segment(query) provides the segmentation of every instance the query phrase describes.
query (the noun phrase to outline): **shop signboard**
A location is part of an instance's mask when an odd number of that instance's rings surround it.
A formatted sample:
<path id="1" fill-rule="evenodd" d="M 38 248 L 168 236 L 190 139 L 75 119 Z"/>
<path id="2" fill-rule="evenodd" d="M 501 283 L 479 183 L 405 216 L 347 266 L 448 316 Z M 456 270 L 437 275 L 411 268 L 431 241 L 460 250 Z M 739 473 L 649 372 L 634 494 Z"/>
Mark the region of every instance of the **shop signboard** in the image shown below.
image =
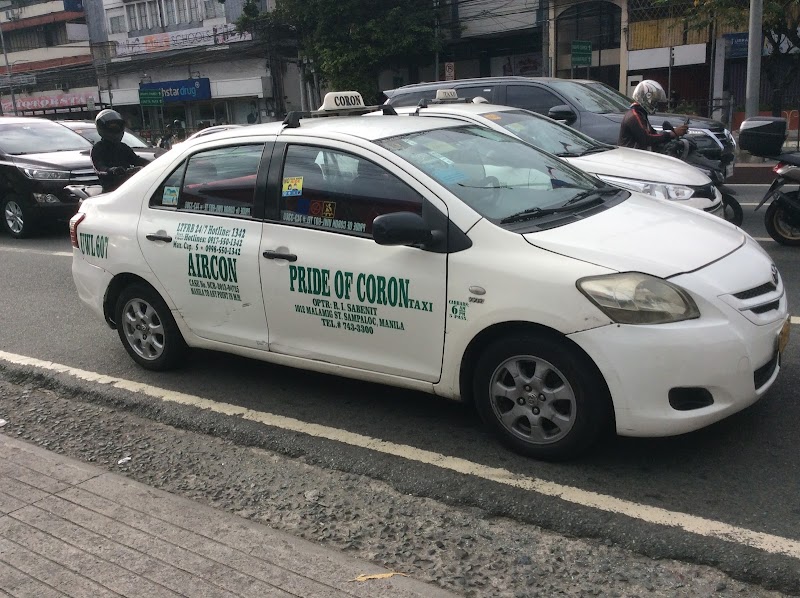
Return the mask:
<path id="1" fill-rule="evenodd" d="M 81 107 L 86 106 L 90 98 L 94 99 L 96 92 L 94 93 L 84 93 L 32 96 L 16 95 L 16 103 L 17 111 L 48 110 Z M 13 107 L 10 97 L 4 97 L 2 104 L 3 112 L 7 114 L 12 113 Z"/>
<path id="2" fill-rule="evenodd" d="M 145 83 L 140 84 L 139 93 L 141 98 L 142 92 L 146 91 L 155 95 L 154 91 L 160 92 L 163 104 L 204 100 L 211 99 L 210 78 L 192 78 L 194 79 Z M 141 104 L 144 105 L 161 105 L 159 104 Z"/>
<path id="3" fill-rule="evenodd" d="M 173 32 L 131 37 L 123 41 L 116 41 L 116 56 L 121 57 L 139 54 L 151 53 L 233 43 L 253 39 L 251 34 L 237 32 L 235 24 L 225 24 L 213 27 L 184 30 Z"/>

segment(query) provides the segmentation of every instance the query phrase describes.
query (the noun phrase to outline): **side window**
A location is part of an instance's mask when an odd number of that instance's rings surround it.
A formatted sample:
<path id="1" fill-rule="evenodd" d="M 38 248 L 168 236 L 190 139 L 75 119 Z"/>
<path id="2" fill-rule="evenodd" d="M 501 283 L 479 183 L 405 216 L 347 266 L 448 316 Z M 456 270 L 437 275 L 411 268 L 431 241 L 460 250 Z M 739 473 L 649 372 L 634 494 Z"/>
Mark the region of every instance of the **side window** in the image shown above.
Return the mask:
<path id="1" fill-rule="evenodd" d="M 517 108 L 521 108 L 533 111 L 543 115 L 547 115 L 550 108 L 565 103 L 553 93 L 541 87 L 534 86 L 511 85 L 507 87 L 507 95 L 506 104 Z"/>
<path id="2" fill-rule="evenodd" d="M 389 101 L 392 106 L 399 107 L 416 106 L 422 98 L 430 100 L 435 99 L 436 91 L 432 89 L 424 91 L 412 92 L 400 95 L 397 95 L 390 99 Z"/>
<path id="3" fill-rule="evenodd" d="M 150 199 L 150 207 L 176 209 L 182 211 L 205 212 L 237 217 L 251 218 L 254 203 L 257 174 L 263 150 L 263 145 L 241 145 L 214 149 L 195 154 L 169 175 Z"/>
<path id="4" fill-rule="evenodd" d="M 423 198 L 411 188 L 384 169 L 365 159 L 352 154 L 310 146 L 291 145 L 288 150 L 283 170 L 280 206 L 280 217 L 283 222 L 305 225 L 348 234 L 371 235 L 373 220 L 379 215 L 401 211 L 406 211 L 422 214 Z"/>
<path id="5" fill-rule="evenodd" d="M 149 203 L 150 207 L 172 209 L 177 209 L 185 166 L 184 162 L 175 170 L 169 176 L 158 188 L 151 198 Z"/>
<path id="6" fill-rule="evenodd" d="M 178 209 L 182 211 L 202 212 L 247 218 L 251 217 L 254 203 L 257 175 L 263 151 L 263 145 L 241 145 L 214 149 L 192 155 L 188 160 L 181 188 Z"/>
<path id="7" fill-rule="evenodd" d="M 459 98 L 467 98 L 471 99 L 479 96 L 482 97 L 492 104 L 493 97 L 493 88 L 490 86 L 485 86 L 459 87 L 456 90 Z"/>

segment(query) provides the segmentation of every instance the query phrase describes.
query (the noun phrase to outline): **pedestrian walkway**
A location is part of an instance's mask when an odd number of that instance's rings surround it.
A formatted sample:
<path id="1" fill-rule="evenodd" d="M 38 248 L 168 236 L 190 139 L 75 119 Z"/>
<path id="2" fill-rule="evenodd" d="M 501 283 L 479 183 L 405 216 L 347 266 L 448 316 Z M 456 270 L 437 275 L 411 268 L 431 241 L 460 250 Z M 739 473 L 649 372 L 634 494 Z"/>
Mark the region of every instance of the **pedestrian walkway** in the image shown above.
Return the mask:
<path id="1" fill-rule="evenodd" d="M 0 434 L 0 596 L 43 598 L 67 596 L 78 598 L 133 597 L 137 598 L 168 597 L 336 598 L 341 597 L 451 598 L 456 595 L 402 575 L 353 582 L 358 576 L 387 574 L 387 570 L 250 521 L 153 488 Z"/>

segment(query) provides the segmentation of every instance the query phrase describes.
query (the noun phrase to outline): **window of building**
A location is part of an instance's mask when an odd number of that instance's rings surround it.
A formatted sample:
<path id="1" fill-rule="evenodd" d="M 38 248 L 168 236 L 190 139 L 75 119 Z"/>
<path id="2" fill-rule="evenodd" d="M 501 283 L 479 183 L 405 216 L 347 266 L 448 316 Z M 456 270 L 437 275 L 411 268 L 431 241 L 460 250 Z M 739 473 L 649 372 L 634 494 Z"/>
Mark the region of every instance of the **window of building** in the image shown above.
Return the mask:
<path id="1" fill-rule="evenodd" d="M 150 21 L 151 27 L 162 27 L 161 16 L 158 3 L 152 0 L 147 2 L 149 15 L 150 15 Z"/>
<path id="2" fill-rule="evenodd" d="M 164 0 L 164 4 L 166 13 L 166 17 L 165 19 L 167 25 L 175 25 L 178 23 L 174 0 Z"/>
<path id="3" fill-rule="evenodd" d="M 137 14 L 135 5 L 127 5 L 126 8 L 126 12 L 129 30 L 134 31 L 140 30 L 139 21 Z"/>
<path id="4" fill-rule="evenodd" d="M 109 18 L 110 30 L 110 34 L 125 33 L 126 31 L 126 27 L 124 14 L 119 16 L 113 16 Z"/>
<path id="5" fill-rule="evenodd" d="M 280 217 L 283 222 L 310 226 L 332 231 L 361 236 L 371 235 L 374 218 L 382 214 L 405 211 L 422 214 L 423 198 L 414 190 L 384 169 L 365 159 L 351 154 L 316 147 L 295 145 L 289 147 L 283 171 L 280 210 Z"/>
<path id="6" fill-rule="evenodd" d="M 204 13 L 206 19 L 212 19 L 218 16 L 217 12 L 217 8 L 219 3 L 218 0 L 204 0 Z"/>
<path id="7" fill-rule="evenodd" d="M 187 9 L 187 0 L 175 0 L 177 4 L 178 8 L 179 22 L 182 23 L 188 23 L 189 21 Z"/>
<path id="8" fill-rule="evenodd" d="M 199 11 L 198 6 L 197 0 L 187 0 L 189 7 L 189 17 L 192 22 L 196 22 L 200 21 Z"/>
<path id="9" fill-rule="evenodd" d="M 136 6 L 140 29 L 145 30 L 150 28 L 150 24 L 148 19 L 146 2 L 136 3 Z"/>

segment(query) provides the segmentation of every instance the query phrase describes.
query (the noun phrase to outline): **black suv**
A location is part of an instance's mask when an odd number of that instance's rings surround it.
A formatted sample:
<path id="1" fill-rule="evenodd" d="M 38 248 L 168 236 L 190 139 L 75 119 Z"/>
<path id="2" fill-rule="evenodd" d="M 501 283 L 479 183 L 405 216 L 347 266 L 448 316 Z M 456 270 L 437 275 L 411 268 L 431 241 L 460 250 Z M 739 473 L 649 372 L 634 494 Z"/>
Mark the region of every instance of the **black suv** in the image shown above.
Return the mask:
<path id="1" fill-rule="evenodd" d="M 600 142 L 617 145 L 622 118 L 633 101 L 611 87 L 598 81 L 551 78 L 505 76 L 414 84 L 382 92 L 388 97 L 386 103 L 396 106 L 415 106 L 423 99 L 434 100 L 437 89 L 455 89 L 460 97 L 483 97 L 491 103 L 527 109 L 563 122 Z M 658 113 L 650 117 L 653 127 L 659 129 L 664 121 L 669 121 L 674 127 L 688 121 L 691 139 L 697 144 L 699 152 L 711 160 L 720 161 L 728 177 L 732 174 L 735 157 L 735 143 L 730 133 L 721 122 L 697 116 Z"/>
<path id="2" fill-rule="evenodd" d="M 100 184 L 90 158 L 92 144 L 80 135 L 61 125 L 45 119 L 22 117 L 0 117 L 0 224 L 12 236 L 18 238 L 29 236 L 45 221 L 67 220 L 78 211 L 79 199 L 64 188 L 68 185 L 87 185 Z"/>

